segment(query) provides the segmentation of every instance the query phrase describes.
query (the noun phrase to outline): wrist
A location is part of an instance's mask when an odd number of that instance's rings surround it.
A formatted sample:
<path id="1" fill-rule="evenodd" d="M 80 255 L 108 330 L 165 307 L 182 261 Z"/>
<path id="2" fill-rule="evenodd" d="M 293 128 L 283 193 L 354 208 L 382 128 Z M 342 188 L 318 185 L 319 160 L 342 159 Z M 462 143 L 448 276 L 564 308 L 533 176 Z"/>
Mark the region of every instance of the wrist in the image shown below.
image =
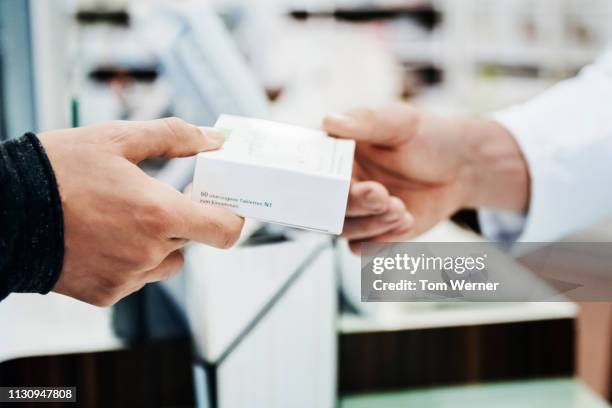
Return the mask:
<path id="1" fill-rule="evenodd" d="M 8 243 L 9 251 L 6 258 L 0 262 L 0 274 L 6 274 L 3 278 L 4 282 L 0 282 L 0 300 L 9 292 L 47 293 L 56 282 L 61 270 L 64 254 L 64 232 L 62 207 L 55 177 L 44 148 L 34 134 L 28 133 L 22 137 L 0 144 L 0 201 L 4 205 L 0 214 L 0 225 L 7 225 L 6 229 L 0 232 L 0 240 Z M 33 258 L 30 254 L 37 254 Z"/>
<path id="2" fill-rule="evenodd" d="M 479 118 L 460 119 L 464 176 L 462 182 L 464 188 L 462 207 L 475 209 L 484 207 L 523 212 L 527 211 L 529 200 L 530 180 L 527 163 L 520 148 L 515 139 L 509 131 L 494 120 Z"/>

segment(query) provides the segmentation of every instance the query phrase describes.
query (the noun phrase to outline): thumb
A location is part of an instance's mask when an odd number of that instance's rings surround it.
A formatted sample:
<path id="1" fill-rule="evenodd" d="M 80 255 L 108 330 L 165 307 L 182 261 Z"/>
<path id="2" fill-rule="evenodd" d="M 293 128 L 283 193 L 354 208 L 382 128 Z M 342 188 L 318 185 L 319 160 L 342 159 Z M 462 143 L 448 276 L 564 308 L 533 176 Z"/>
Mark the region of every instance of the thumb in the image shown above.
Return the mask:
<path id="1" fill-rule="evenodd" d="M 349 138 L 361 142 L 382 146 L 394 146 L 404 142 L 409 135 L 407 134 L 402 134 L 402 129 L 409 128 L 407 125 L 414 121 L 414 115 L 406 110 L 400 111 L 393 106 L 376 110 L 374 109 L 356 109 L 344 114 L 333 114 L 327 115 L 324 119 L 323 124 L 325 131 L 331 135 L 341 138 Z"/>
<path id="2" fill-rule="evenodd" d="M 171 158 L 191 156 L 200 152 L 218 149 L 224 142 L 224 135 L 214 129 L 197 127 L 178 118 L 173 117 L 148 121 L 130 122 L 130 130 L 120 143 L 121 154 L 134 163 L 138 163 L 147 158 L 160 157 Z"/>

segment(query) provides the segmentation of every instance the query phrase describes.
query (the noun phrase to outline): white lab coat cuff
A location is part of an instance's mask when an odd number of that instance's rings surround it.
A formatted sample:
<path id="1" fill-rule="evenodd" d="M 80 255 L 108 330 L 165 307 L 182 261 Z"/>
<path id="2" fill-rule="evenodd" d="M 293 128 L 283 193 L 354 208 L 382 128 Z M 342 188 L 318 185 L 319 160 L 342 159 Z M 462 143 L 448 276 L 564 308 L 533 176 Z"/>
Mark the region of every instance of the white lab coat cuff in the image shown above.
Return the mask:
<path id="1" fill-rule="evenodd" d="M 541 123 L 541 118 L 531 116 L 541 113 L 517 106 L 493 114 L 492 118 L 503 126 L 512 134 L 520 148 L 526 160 L 530 177 L 530 201 L 528 210 L 526 215 L 522 214 L 486 209 L 479 211 L 479 218 L 483 232 L 487 237 L 504 242 L 537 242 L 556 239 L 561 237 L 563 231 L 551 231 L 551 226 L 557 223 L 561 218 L 555 210 L 556 203 L 549 201 L 558 195 L 557 183 L 547 183 L 546 180 L 560 180 L 564 178 L 563 169 L 557 169 L 550 166 L 550 160 L 545 156 L 549 154 L 547 147 L 533 141 L 538 139 L 538 133 L 542 131 L 536 124 Z"/>
<path id="2" fill-rule="evenodd" d="M 526 160 L 530 176 L 530 205 L 520 233 L 516 229 L 518 224 L 510 222 L 503 216 L 482 215 L 483 228 L 487 231 L 509 237 L 516 235 L 514 240 L 529 242 L 546 242 L 556 240 L 588 226 L 612 213 L 612 191 L 609 187 L 612 170 L 612 124 L 610 110 L 612 103 L 612 52 L 582 71 L 577 77 L 560 83 L 527 102 L 493 114 L 492 118 L 506 128 L 516 140 Z"/>
<path id="3" fill-rule="evenodd" d="M 511 243 L 515 242 L 524 230 L 526 219 L 525 215 L 509 212 L 501 211 L 493 209 L 480 209 L 478 212 L 478 220 L 482 234 L 489 239 L 498 242 Z"/>

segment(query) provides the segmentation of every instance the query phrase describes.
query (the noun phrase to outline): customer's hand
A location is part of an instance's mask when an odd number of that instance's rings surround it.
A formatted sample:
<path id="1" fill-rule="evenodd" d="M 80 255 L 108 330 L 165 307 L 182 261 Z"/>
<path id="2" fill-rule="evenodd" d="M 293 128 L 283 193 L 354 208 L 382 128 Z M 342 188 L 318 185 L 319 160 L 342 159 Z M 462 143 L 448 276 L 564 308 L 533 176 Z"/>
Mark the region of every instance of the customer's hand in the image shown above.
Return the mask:
<path id="1" fill-rule="evenodd" d="M 226 210 L 198 204 L 166 185 L 146 175 L 136 164 L 149 157 L 181 157 L 219 148 L 223 142 L 223 136 L 211 129 L 198 128 L 175 118 L 143 122 L 113 122 L 80 128 L 46 132 L 39 135 L 54 170 L 61 195 L 64 216 L 65 258 L 60 278 L 53 291 L 99 306 L 106 306 L 139 289 L 147 283 L 167 279 L 180 269 L 184 259 L 180 250 L 189 239 L 220 248 L 228 248 L 238 239 L 244 220 Z"/>
<path id="2" fill-rule="evenodd" d="M 529 197 L 529 177 L 526 164 L 518 145 L 505 128 L 491 120 L 472 118 L 444 118 L 418 110 L 406 104 L 395 104 L 377 110 L 363 109 L 354 110 L 344 115 L 330 115 L 324 119 L 324 128 L 330 134 L 338 137 L 356 139 L 357 145 L 354 176 L 361 181 L 374 181 L 384 185 L 391 195 L 399 197 L 410 214 L 414 217 L 414 225 L 399 234 L 380 234 L 373 240 L 396 241 L 413 237 L 425 231 L 462 208 L 475 208 L 487 206 L 503 209 L 526 210 Z M 355 224 L 350 204 L 346 222 L 347 226 Z"/>

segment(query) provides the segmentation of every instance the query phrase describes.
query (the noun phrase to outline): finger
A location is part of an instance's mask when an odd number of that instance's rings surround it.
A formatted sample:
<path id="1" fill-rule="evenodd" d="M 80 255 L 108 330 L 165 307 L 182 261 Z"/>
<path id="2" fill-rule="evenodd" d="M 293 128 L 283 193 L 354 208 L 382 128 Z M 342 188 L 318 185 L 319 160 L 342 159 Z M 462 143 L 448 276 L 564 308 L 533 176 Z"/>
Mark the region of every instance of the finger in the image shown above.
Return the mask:
<path id="1" fill-rule="evenodd" d="M 184 263 L 184 258 L 183 254 L 180 250 L 176 250 L 168 255 L 157 267 L 145 273 L 147 274 L 145 279 L 147 283 L 162 281 L 167 280 L 174 276 L 179 272 L 182 267 Z"/>
<path id="2" fill-rule="evenodd" d="M 353 254 L 354 253 L 356 255 L 361 255 L 362 251 L 362 244 L 365 242 L 361 240 L 357 240 L 355 241 L 350 241 L 349 244 L 349 248 Z"/>
<path id="3" fill-rule="evenodd" d="M 414 221 L 409 221 L 411 222 L 406 222 L 399 225 L 392 230 L 371 239 L 370 242 L 402 242 L 414 238 L 416 230 L 414 225 Z"/>
<path id="4" fill-rule="evenodd" d="M 414 238 L 414 230 L 413 221 L 409 221 L 402 223 L 390 231 L 370 239 L 358 239 L 349 241 L 349 247 L 352 252 L 357 255 L 361 254 L 363 249 L 363 245 L 369 242 L 376 242 L 380 243 L 389 242 L 402 242 Z"/>
<path id="5" fill-rule="evenodd" d="M 407 213 L 403 203 L 397 197 L 392 197 L 390 203 L 388 211 L 383 214 L 368 217 L 350 218 L 346 218 L 344 229 L 342 235 L 350 240 L 359 240 L 378 236 L 403 225 L 411 224 L 413 221 L 412 217 Z"/>
<path id="6" fill-rule="evenodd" d="M 184 195 L 176 191 L 175 193 L 172 205 L 179 220 L 176 226 L 176 230 L 173 234 L 174 237 L 188 239 L 219 248 L 228 248 L 234 245 L 239 238 L 244 223 L 244 219 L 226 209 L 202 204 L 194 202 Z"/>
<path id="7" fill-rule="evenodd" d="M 364 142 L 373 143 L 384 143 L 387 136 L 387 124 L 379 120 L 376 111 L 368 109 L 357 109 L 344 114 L 333 114 L 327 115 L 323 121 L 323 127 L 328 134 L 343 138 L 353 139 Z"/>
<path id="8" fill-rule="evenodd" d="M 354 217 L 365 216 L 384 213 L 388 209 L 390 197 L 388 192 L 382 184 L 370 181 L 364 182 L 353 181 L 350 187 L 346 215 L 349 217 Z"/>
<path id="9" fill-rule="evenodd" d="M 170 158 L 191 156 L 200 152 L 218 149 L 224 143 L 224 136 L 219 131 L 209 128 L 201 128 L 197 127 L 177 118 L 165 118 L 151 121 L 133 122 L 127 122 L 126 128 L 121 130 L 121 135 L 118 139 L 121 154 L 134 163 L 138 163 L 147 158 L 158 157 Z"/>
<path id="10" fill-rule="evenodd" d="M 411 109 L 392 109 L 381 110 L 363 109 L 357 109 L 344 114 L 331 114 L 325 117 L 323 122 L 323 126 L 326 132 L 334 136 L 342 138 L 348 138 L 377 145 L 387 146 L 391 146 L 396 144 L 403 140 L 403 135 L 399 133 L 400 123 L 402 129 L 411 129 L 410 123 L 415 122 L 416 116 Z"/>

